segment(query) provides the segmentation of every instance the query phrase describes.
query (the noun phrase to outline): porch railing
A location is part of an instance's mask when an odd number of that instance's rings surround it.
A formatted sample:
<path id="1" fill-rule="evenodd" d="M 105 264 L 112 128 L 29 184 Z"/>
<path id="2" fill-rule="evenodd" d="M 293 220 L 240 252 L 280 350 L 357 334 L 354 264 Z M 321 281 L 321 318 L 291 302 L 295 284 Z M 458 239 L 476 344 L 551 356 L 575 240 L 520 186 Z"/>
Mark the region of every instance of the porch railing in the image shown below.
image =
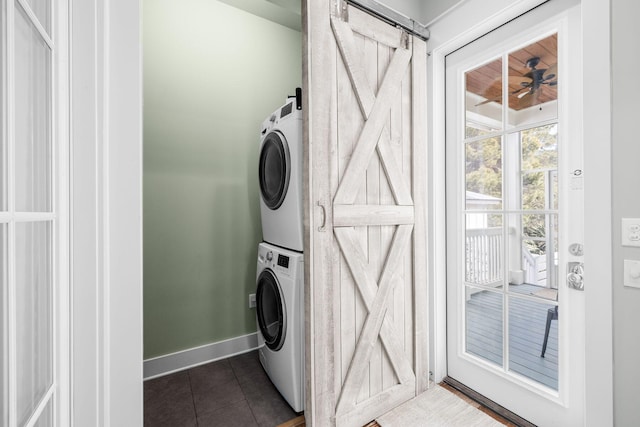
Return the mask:
<path id="1" fill-rule="evenodd" d="M 493 227 L 489 228 L 467 229 L 465 246 L 466 256 L 466 264 L 465 281 L 470 284 L 484 285 L 487 286 L 502 284 L 503 276 L 503 248 L 502 227 Z"/>
<path id="2" fill-rule="evenodd" d="M 525 275 L 525 282 L 543 287 L 547 287 L 547 259 L 546 255 L 535 255 L 530 253 L 527 247 L 523 244 L 522 250 L 523 268 Z"/>
<path id="3" fill-rule="evenodd" d="M 465 246 L 466 256 L 466 266 L 465 279 L 466 283 L 487 286 L 502 284 L 503 278 L 503 240 L 501 227 L 467 229 Z M 522 270 L 524 270 L 524 282 L 547 288 L 548 282 L 548 269 L 547 256 L 531 254 L 523 243 L 522 248 Z"/>

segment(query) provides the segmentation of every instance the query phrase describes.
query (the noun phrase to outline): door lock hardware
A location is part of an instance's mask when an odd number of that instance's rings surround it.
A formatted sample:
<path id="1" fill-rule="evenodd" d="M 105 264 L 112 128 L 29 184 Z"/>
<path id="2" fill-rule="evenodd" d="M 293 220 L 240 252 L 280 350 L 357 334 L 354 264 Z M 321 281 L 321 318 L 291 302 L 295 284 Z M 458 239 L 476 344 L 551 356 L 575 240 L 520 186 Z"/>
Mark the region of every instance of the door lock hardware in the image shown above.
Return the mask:
<path id="1" fill-rule="evenodd" d="M 567 267 L 567 286 L 572 289 L 583 291 L 584 289 L 584 284 L 583 280 L 584 272 L 584 264 L 580 262 L 568 262 Z"/>
<path id="2" fill-rule="evenodd" d="M 568 249 L 570 254 L 576 256 L 583 256 L 584 254 L 584 248 L 582 244 L 578 243 L 574 243 L 570 245 Z"/>

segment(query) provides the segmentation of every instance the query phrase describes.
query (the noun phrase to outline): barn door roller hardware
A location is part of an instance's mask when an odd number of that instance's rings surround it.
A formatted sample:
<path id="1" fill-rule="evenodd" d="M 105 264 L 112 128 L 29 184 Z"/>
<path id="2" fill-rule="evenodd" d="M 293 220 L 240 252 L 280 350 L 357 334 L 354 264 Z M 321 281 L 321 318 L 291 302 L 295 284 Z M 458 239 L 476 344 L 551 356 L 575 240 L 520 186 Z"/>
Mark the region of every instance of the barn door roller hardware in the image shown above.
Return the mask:
<path id="1" fill-rule="evenodd" d="M 412 34 L 424 40 L 428 40 L 430 35 L 429 30 L 423 25 L 374 0 L 346 0 L 346 3 L 365 11 L 387 22 L 392 25 L 400 27 Z"/>

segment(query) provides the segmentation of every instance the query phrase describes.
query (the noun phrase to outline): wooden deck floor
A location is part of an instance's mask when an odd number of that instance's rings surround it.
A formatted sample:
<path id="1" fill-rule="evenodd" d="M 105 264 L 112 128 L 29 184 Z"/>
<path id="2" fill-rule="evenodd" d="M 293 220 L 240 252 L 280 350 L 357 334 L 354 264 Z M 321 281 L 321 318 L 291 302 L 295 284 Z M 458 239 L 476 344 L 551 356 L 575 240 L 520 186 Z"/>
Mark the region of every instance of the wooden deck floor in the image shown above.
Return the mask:
<path id="1" fill-rule="evenodd" d="M 553 389 L 558 390 L 558 320 L 552 320 L 545 358 L 540 357 L 543 342 L 548 309 L 555 307 L 542 298 L 538 302 L 510 296 L 508 319 L 509 339 L 509 370 L 534 380 Z M 502 294 L 488 291 L 482 291 L 473 294 L 467 302 L 467 351 L 499 366 L 503 366 L 503 314 Z M 529 294 L 541 288 L 525 284 L 512 287 L 512 291 L 523 294 Z"/>

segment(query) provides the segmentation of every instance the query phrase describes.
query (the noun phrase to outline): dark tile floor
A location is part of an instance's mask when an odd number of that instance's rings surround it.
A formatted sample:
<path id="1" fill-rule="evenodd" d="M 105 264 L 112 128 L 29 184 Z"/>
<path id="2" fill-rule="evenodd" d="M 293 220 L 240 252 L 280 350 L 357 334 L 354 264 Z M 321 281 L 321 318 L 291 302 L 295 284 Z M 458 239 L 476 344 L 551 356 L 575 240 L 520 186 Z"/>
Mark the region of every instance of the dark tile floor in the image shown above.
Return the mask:
<path id="1" fill-rule="evenodd" d="M 204 427 L 208 426 L 227 427 L 274 427 L 296 417 L 295 413 L 280 395 L 267 376 L 259 362 L 257 351 L 243 354 L 144 382 L 144 426 L 149 427 Z"/>

